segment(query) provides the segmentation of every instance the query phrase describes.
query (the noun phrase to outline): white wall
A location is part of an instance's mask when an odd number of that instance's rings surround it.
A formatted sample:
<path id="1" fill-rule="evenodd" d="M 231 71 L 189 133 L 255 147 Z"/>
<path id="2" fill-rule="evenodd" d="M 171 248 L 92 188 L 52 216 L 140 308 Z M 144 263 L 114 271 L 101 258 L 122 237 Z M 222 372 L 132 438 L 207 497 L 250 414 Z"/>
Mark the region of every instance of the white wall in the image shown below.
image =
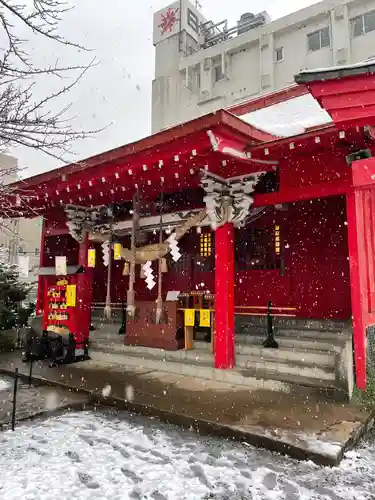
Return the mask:
<path id="1" fill-rule="evenodd" d="M 32 282 L 36 280 L 35 272 L 39 266 L 39 257 L 42 223 L 42 218 L 26 219 L 11 219 L 5 218 L 0 220 L 0 252 L 3 259 L 11 264 L 17 264 L 17 256 L 21 253 L 29 257 L 29 281 Z M 8 184 L 18 180 L 18 160 L 14 157 L 0 152 L 0 179 L 1 183 Z"/>
<path id="2" fill-rule="evenodd" d="M 364 35 L 356 37 L 350 37 L 350 48 L 353 62 L 360 61 L 363 57 L 364 54 L 367 57 L 375 57 L 375 30 Z M 349 17 L 353 18 L 367 11 L 375 10 L 375 1 L 367 1 L 365 2 L 353 2 L 349 7 Z"/>
<path id="3" fill-rule="evenodd" d="M 356 16 L 375 9 L 375 0 L 324 0 L 324 1 L 262 26 L 236 37 L 188 56 L 178 50 L 182 42 L 178 32 L 156 44 L 156 60 L 155 79 L 153 83 L 152 128 L 153 133 L 163 129 L 253 97 L 279 89 L 294 83 L 294 75 L 304 68 L 328 67 L 334 65 L 359 62 L 375 55 L 375 31 L 353 38 L 351 32 L 350 19 Z M 326 26 L 331 30 L 331 45 L 316 51 L 308 51 L 307 35 Z M 227 73 L 225 79 L 215 83 L 213 76 L 213 63 L 225 55 Z M 281 47 L 284 51 L 284 59 L 280 62 L 275 62 L 275 50 Z M 200 88 L 195 78 L 191 79 L 187 75 L 194 75 L 200 72 Z"/>

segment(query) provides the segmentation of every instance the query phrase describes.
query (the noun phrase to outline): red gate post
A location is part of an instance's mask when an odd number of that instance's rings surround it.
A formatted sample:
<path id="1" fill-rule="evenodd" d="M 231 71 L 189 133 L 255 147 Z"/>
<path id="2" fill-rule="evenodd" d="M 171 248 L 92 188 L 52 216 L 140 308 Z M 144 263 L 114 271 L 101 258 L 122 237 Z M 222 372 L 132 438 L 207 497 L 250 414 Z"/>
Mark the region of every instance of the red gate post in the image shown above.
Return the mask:
<path id="1" fill-rule="evenodd" d="M 353 162 L 352 166 L 353 188 L 347 196 L 347 208 L 348 238 L 352 308 L 356 382 L 358 389 L 366 390 L 366 331 L 368 326 L 375 324 L 375 158 L 370 158 Z"/>
<path id="2" fill-rule="evenodd" d="M 220 369 L 230 369 L 234 367 L 235 361 L 234 315 L 234 227 L 233 223 L 228 222 L 217 228 L 215 234 L 215 331 L 215 368 Z"/>

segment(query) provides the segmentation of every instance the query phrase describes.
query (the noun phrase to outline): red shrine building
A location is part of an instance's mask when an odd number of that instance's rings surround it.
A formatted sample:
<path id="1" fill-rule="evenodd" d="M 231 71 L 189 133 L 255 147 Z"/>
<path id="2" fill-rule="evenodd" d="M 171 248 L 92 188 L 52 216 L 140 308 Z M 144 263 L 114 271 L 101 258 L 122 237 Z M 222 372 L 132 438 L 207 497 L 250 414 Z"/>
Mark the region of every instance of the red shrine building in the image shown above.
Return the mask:
<path id="1" fill-rule="evenodd" d="M 294 330 L 319 330 L 320 336 L 346 333 L 346 351 L 334 349 L 338 366 L 331 383 L 351 394 L 354 382 L 360 390 L 366 389 L 367 338 L 375 324 L 374 237 L 375 190 L 375 122 L 375 64 L 300 73 L 296 78 L 297 86 L 199 118 L 89 159 L 29 178 L 16 184 L 7 203 L 12 203 L 14 217 L 44 217 L 37 309 L 45 318 L 45 327 L 57 331 L 64 326 L 62 316 L 56 320 L 48 307 L 48 294 L 51 286 L 64 286 L 64 280 L 57 271 L 57 257 L 65 257 L 67 272 L 82 269 L 74 278 L 76 296 L 66 308 L 75 307 L 77 319 L 73 326 L 65 323 L 67 330 L 78 329 L 85 340 L 96 332 L 88 332 L 94 309 L 122 310 L 126 313 L 125 344 L 172 350 L 193 348 L 197 327 L 209 329 L 212 348 L 212 364 L 217 369 L 230 370 L 236 368 L 235 346 L 238 338 L 250 337 L 265 328 L 267 312 L 273 317 L 276 342 L 281 328 L 289 327 L 289 343 L 293 348 Z M 294 134 L 276 135 L 251 123 L 255 113 L 303 97 L 315 99 L 326 116 L 325 123 L 306 127 Z"/>

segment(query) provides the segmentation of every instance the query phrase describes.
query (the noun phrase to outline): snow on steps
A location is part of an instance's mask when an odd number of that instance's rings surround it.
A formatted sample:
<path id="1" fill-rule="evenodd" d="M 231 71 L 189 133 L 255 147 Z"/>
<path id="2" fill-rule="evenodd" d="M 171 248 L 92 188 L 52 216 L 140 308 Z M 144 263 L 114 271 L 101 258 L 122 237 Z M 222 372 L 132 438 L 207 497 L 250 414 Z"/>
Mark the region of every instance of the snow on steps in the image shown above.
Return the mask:
<path id="1" fill-rule="evenodd" d="M 317 379 L 334 380 L 334 355 L 325 353 L 282 349 L 266 349 L 255 346 L 237 346 L 236 359 L 236 368 L 256 371 L 265 370 L 270 372 L 304 376 Z M 91 349 L 109 353 L 143 358 L 158 359 L 164 362 L 174 361 L 179 362 L 183 361 L 205 366 L 213 366 L 213 356 L 204 343 L 195 343 L 196 349 L 189 351 L 184 350 L 176 351 L 168 351 L 138 346 L 126 346 L 118 343 L 102 342 L 98 343 L 92 342 Z"/>
<path id="2" fill-rule="evenodd" d="M 237 366 L 232 370 L 217 370 L 213 368 L 212 364 L 199 364 L 198 359 L 173 360 L 161 359 L 156 357 L 135 355 L 126 352 L 120 353 L 99 351 L 94 349 L 90 351 L 90 355 L 93 361 L 99 361 L 130 368 L 142 368 L 151 371 L 157 371 L 169 373 L 180 374 L 184 376 L 196 377 L 223 382 L 236 386 L 245 386 L 251 389 L 262 389 L 266 390 L 290 392 L 299 389 L 328 390 L 340 399 L 346 398 L 346 394 L 339 388 L 335 384 L 333 380 L 327 379 L 323 379 L 319 380 L 314 377 L 302 376 L 299 374 L 288 374 L 277 372 L 273 372 L 268 369 L 261 369 L 253 368 L 251 369 L 241 368 Z"/>
<path id="3" fill-rule="evenodd" d="M 195 342 L 196 349 L 189 351 L 168 351 L 137 346 L 124 346 L 124 336 L 118 334 L 119 325 L 103 325 L 91 333 L 91 350 L 97 355 L 108 355 L 113 363 L 115 358 L 122 365 L 143 366 L 153 370 L 169 371 L 192 376 L 202 376 L 214 379 L 221 377 L 233 384 L 246 385 L 253 387 L 265 387 L 272 390 L 290 390 L 296 386 L 309 387 L 315 389 L 332 389 L 340 392 L 340 399 L 346 391 L 346 383 L 342 383 L 338 362 L 345 352 L 351 351 L 351 329 L 347 322 L 285 319 L 275 320 L 275 337 L 279 344 L 279 349 L 265 349 L 261 346 L 265 338 L 265 328 L 264 319 L 254 318 L 250 332 L 236 333 L 236 366 L 234 370 L 223 371 L 213 369 L 213 357 L 210 351 L 210 344 L 203 342 Z"/>
<path id="4" fill-rule="evenodd" d="M 308 352 L 296 349 L 266 349 L 256 346 L 237 346 L 236 363 L 235 369 L 226 371 L 213 369 L 213 358 L 209 348 L 209 344 L 196 343 L 198 348 L 190 351 L 168 351 L 137 346 L 123 346 L 123 336 L 117 335 L 112 341 L 102 342 L 92 342 L 90 353 L 94 360 L 99 355 L 109 362 L 126 366 L 133 366 L 168 372 L 179 373 L 186 375 L 219 380 L 236 385 L 245 385 L 254 388 L 262 388 L 279 391 L 289 391 L 299 386 L 320 389 L 342 390 L 336 386 L 334 365 L 335 361 L 334 353 L 313 351 Z"/>

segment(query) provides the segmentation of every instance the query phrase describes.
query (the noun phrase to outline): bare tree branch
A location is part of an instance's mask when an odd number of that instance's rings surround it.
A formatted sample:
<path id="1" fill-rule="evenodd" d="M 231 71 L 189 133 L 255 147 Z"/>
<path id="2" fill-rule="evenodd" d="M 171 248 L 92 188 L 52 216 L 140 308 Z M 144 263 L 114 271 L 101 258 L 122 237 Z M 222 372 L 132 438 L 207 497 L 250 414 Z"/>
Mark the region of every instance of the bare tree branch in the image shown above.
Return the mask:
<path id="1" fill-rule="evenodd" d="M 67 0 L 0 0 L 0 152 L 15 146 L 28 147 L 42 152 L 64 162 L 73 153 L 72 146 L 76 140 L 86 138 L 98 132 L 98 130 L 88 131 L 75 129 L 66 113 L 72 109 L 72 104 L 65 105 L 56 112 L 56 105 L 61 97 L 72 90 L 96 63 L 94 58 L 86 65 L 79 64 L 67 66 L 57 60 L 52 64 L 41 66 L 35 63 L 30 51 L 38 38 L 46 38 L 46 54 L 51 53 L 50 44 L 54 42 L 58 45 L 67 47 L 67 50 L 88 51 L 85 47 L 62 36 L 59 32 L 60 22 L 62 18 L 71 8 Z M 18 172 L 15 166 L 13 171 L 0 169 L 0 204 L 11 216 L 18 211 L 14 205 L 14 198 L 7 184 L 11 178 L 15 179 Z M 45 95 L 40 92 L 39 83 L 43 81 L 43 89 L 48 88 L 47 77 L 55 90 Z M 27 201 L 34 194 L 21 192 L 16 195 L 21 196 L 23 209 L 27 206 Z"/>

